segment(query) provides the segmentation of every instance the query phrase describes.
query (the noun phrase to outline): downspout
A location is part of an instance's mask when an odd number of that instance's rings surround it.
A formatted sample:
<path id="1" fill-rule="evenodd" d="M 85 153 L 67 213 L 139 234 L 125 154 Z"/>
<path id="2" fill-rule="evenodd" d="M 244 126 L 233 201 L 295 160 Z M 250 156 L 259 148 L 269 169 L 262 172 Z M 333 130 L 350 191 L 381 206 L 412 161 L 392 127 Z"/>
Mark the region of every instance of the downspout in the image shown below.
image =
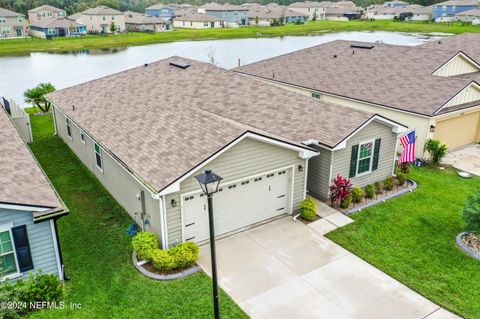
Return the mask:
<path id="1" fill-rule="evenodd" d="M 64 267 L 63 256 L 60 241 L 58 233 L 57 219 L 59 218 L 54 218 L 53 220 L 53 224 L 54 226 L 56 243 L 58 251 L 59 259 L 61 267 L 63 279 L 66 280 L 70 280 L 70 278 L 66 275 Z"/>
<path id="2" fill-rule="evenodd" d="M 165 207 L 165 200 L 164 196 L 158 196 L 159 204 L 160 223 L 161 229 L 161 237 L 162 249 L 167 249 L 168 245 L 166 237 L 166 228 Z"/>

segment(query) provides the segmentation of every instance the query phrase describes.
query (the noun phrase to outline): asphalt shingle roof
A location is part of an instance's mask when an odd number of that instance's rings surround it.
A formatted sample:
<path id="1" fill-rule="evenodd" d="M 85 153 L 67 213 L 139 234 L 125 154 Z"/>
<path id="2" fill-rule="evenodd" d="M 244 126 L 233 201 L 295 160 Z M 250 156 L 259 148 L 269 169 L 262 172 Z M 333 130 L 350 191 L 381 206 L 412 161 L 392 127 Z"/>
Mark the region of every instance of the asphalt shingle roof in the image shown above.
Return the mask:
<path id="1" fill-rule="evenodd" d="M 81 13 L 85 15 L 123 15 L 123 13 L 115 9 L 105 6 L 97 6 L 99 7 L 91 8 L 90 8 L 82 12 Z"/>
<path id="2" fill-rule="evenodd" d="M 0 9 L 0 16 L 5 17 L 11 17 L 24 16 L 24 15 L 7 9 L 1 8 Z"/>
<path id="3" fill-rule="evenodd" d="M 235 71 L 285 83 L 377 104 L 420 114 L 430 116 L 471 83 L 472 79 L 433 76 L 432 74 L 441 66 L 458 53 L 458 51 L 442 50 L 432 50 L 427 48 L 356 42 L 338 40 L 236 68 Z M 356 46 L 373 47 L 369 49 L 351 47 Z"/>
<path id="4" fill-rule="evenodd" d="M 155 189 L 162 190 L 181 176 L 213 155 L 245 132 L 254 132 L 304 147 L 301 143 L 312 138 L 332 148 L 370 119 L 374 114 L 325 103 L 305 96 L 290 92 L 255 79 L 205 63 L 178 57 L 173 57 L 147 65 L 139 67 L 55 92 L 48 95 L 49 99 L 132 171 L 140 176 Z M 176 61 L 192 64 L 186 70 L 169 64 Z"/>

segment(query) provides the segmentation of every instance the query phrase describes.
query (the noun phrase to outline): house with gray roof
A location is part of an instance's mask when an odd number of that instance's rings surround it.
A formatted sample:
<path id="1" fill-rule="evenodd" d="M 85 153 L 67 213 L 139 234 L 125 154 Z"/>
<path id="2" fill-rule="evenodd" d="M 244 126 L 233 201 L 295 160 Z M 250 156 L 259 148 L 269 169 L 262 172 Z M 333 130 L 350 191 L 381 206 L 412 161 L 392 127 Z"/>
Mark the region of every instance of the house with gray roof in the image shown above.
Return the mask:
<path id="1" fill-rule="evenodd" d="M 249 24 L 248 12 L 248 8 L 237 5 L 227 4 L 220 4 L 211 2 L 213 3 L 207 3 L 203 5 L 198 8 L 198 13 L 204 13 L 225 20 L 225 27 L 234 27 L 245 26 Z"/>
<path id="2" fill-rule="evenodd" d="M 456 15 L 457 19 L 458 20 L 464 22 L 469 22 L 473 24 L 474 25 L 479 25 L 480 23 L 480 8 L 476 8 L 478 9 L 473 9 L 461 12 Z"/>
<path id="3" fill-rule="evenodd" d="M 291 10 L 305 14 L 309 16 L 309 20 L 325 20 L 326 8 L 334 5 L 333 2 L 327 1 L 318 2 L 316 1 L 305 1 L 303 2 L 297 2 L 293 3 L 288 6 Z"/>
<path id="4" fill-rule="evenodd" d="M 69 213 L 19 134 L 8 114 L 3 101 L 0 105 L 0 233 L 1 259 L 0 266 L 1 280 L 8 279 L 15 281 L 19 279 L 27 279 L 31 271 L 35 273 L 41 270 L 45 273 L 58 275 L 63 281 L 63 264 L 56 222 L 61 217 Z"/>
<path id="5" fill-rule="evenodd" d="M 22 37 L 26 36 L 26 29 L 27 31 L 26 23 L 24 15 L 13 11 L 2 8 L 0 8 L 0 38 Z"/>
<path id="6" fill-rule="evenodd" d="M 417 134 L 416 157 L 424 158 L 424 144 L 430 137 L 439 139 L 452 149 L 480 141 L 480 64 L 480 34 L 466 34 L 446 39 L 415 47 L 338 40 L 236 68 L 235 71 L 279 85 L 285 89 L 301 93 L 324 101 L 380 114 L 395 121 L 405 124 Z"/>
<path id="7" fill-rule="evenodd" d="M 203 13 L 194 12 L 196 13 L 187 13 L 180 16 L 174 18 L 173 23 L 174 28 L 186 28 L 197 29 L 216 28 L 220 28 L 225 27 L 225 21 L 221 18 Z"/>
<path id="8" fill-rule="evenodd" d="M 112 22 L 115 26 L 116 32 L 124 32 L 126 29 L 125 21 L 125 17 L 124 13 L 106 6 L 99 6 L 97 7 L 88 9 L 82 12 L 80 18 L 76 19 L 76 22 L 80 23 L 85 25 L 87 32 L 96 33 L 112 33 L 111 28 Z"/>
<path id="9" fill-rule="evenodd" d="M 37 24 L 41 21 L 50 20 L 58 18 L 65 18 L 66 16 L 66 11 L 49 5 L 43 5 L 30 10 L 28 10 L 28 16 L 30 25 L 31 24 Z"/>
<path id="10" fill-rule="evenodd" d="M 41 38 L 61 37 L 70 36 L 81 36 L 86 34 L 86 27 L 82 24 L 64 17 L 60 17 L 62 18 L 44 19 L 30 24 L 30 35 Z"/>
<path id="11" fill-rule="evenodd" d="M 453 21 L 455 16 L 459 13 L 470 10 L 480 8 L 480 1 L 476 0 L 449 0 L 444 2 L 433 4 L 433 19 L 441 21 Z M 450 19 L 452 20 L 445 20 Z"/>
<path id="12" fill-rule="evenodd" d="M 172 24 L 170 20 L 150 15 L 128 11 L 124 13 L 125 17 L 126 29 L 133 32 L 158 32 L 169 31 L 173 29 Z"/>
<path id="13" fill-rule="evenodd" d="M 144 229 L 157 233 L 163 248 L 187 241 L 201 243 L 208 239 L 208 220 L 205 210 L 206 198 L 194 176 L 208 168 L 224 178 L 215 197 L 217 236 L 224 236 L 282 216 L 295 213 L 308 192 L 321 199 L 327 199 L 330 180 L 338 174 L 350 178 L 355 186 L 363 186 L 385 178 L 393 173 L 398 136 L 407 128 L 378 114 L 335 105 L 285 90 L 250 77 L 205 63 L 179 57 L 172 57 L 51 93 L 47 98 L 52 102 L 56 132 L 78 157 L 125 209 Z"/>
<path id="14" fill-rule="evenodd" d="M 275 5 L 269 6 L 252 6 L 248 7 L 249 24 L 252 25 L 270 26 L 271 25 L 283 21 L 283 23 L 303 23 L 308 20 L 308 16 L 290 9 L 285 6 Z"/>

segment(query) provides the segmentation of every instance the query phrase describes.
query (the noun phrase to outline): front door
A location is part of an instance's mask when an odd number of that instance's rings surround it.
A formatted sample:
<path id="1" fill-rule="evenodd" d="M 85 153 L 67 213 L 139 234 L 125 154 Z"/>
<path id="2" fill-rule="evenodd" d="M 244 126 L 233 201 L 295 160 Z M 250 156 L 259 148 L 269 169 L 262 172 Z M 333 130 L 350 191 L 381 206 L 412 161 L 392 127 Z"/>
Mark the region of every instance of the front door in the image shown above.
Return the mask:
<path id="1" fill-rule="evenodd" d="M 215 27 L 214 22 L 210 22 L 210 27 L 213 28 Z"/>
<path id="2" fill-rule="evenodd" d="M 23 34 L 22 29 L 16 29 L 16 36 L 19 37 L 23 36 Z"/>

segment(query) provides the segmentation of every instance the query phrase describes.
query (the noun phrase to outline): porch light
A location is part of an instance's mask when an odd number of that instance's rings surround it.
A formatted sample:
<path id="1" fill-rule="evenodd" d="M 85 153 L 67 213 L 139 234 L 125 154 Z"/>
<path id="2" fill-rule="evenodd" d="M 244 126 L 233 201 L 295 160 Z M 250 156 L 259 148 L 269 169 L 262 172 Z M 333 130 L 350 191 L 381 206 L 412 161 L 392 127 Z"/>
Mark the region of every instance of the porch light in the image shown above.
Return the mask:
<path id="1" fill-rule="evenodd" d="M 210 170 L 205 170 L 205 172 L 200 174 L 194 177 L 199 181 L 201 188 L 205 195 L 209 196 L 210 195 L 217 192 L 220 182 L 220 181 L 224 179 L 218 175 L 217 175 Z"/>
<path id="2" fill-rule="evenodd" d="M 430 125 L 430 133 L 434 133 L 435 131 L 435 126 L 434 125 Z"/>
<path id="3" fill-rule="evenodd" d="M 299 164 L 298 169 L 299 172 L 303 172 L 304 170 L 304 168 L 301 164 L 300 166 Z"/>
<path id="4" fill-rule="evenodd" d="M 171 204 L 172 207 L 177 207 L 177 201 L 174 199 L 172 199 L 170 204 Z"/>

